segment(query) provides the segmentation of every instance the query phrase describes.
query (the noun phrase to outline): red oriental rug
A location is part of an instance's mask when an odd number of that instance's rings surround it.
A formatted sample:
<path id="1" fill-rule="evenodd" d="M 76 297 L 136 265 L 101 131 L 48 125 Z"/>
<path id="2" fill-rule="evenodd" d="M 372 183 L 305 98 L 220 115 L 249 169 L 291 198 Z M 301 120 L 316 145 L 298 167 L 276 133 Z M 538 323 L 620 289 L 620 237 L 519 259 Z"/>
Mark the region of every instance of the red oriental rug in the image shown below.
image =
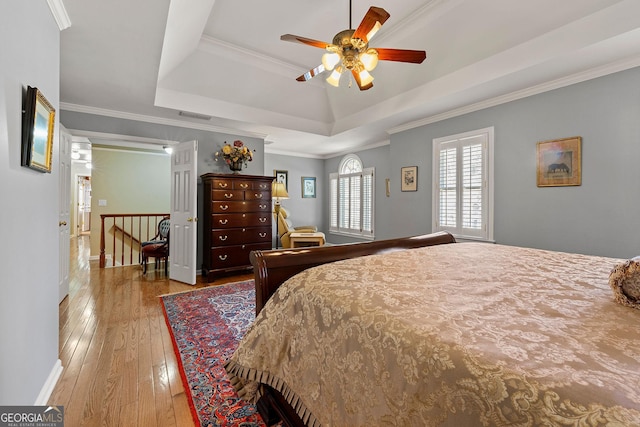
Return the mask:
<path id="1" fill-rule="evenodd" d="M 190 292 L 165 296 L 161 297 L 165 317 L 173 342 L 182 378 L 196 425 L 203 427 L 216 426 L 265 426 L 254 405 L 239 399 L 228 379 L 224 366 L 237 347 L 240 340 L 255 318 L 255 289 L 253 280 L 200 289 Z"/>

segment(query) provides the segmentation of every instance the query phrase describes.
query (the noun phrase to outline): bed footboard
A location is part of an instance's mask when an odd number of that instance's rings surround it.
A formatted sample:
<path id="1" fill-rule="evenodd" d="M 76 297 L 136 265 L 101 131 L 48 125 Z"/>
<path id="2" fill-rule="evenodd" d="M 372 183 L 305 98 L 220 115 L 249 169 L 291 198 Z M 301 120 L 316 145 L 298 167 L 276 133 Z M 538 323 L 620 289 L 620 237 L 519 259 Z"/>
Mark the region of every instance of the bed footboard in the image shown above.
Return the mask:
<path id="1" fill-rule="evenodd" d="M 256 315 L 260 312 L 266 302 L 281 284 L 289 278 L 301 271 L 314 266 L 345 259 L 394 251 L 442 244 L 455 243 L 455 238 L 449 233 L 442 232 L 418 236 L 351 244 L 330 246 L 262 251 L 253 251 L 249 256 L 254 269 L 256 293 Z"/>

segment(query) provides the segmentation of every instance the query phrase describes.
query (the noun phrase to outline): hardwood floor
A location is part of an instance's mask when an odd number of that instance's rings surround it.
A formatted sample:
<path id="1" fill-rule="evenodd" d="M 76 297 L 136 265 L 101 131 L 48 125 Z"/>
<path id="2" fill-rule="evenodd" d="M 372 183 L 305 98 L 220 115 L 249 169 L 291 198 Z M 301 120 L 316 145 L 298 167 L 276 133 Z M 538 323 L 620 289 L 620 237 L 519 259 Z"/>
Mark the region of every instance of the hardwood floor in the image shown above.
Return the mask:
<path id="1" fill-rule="evenodd" d="M 64 369 L 48 403 L 52 405 L 64 405 L 65 425 L 70 427 L 81 426 L 194 426 L 171 341 L 158 297 L 161 295 L 253 278 L 252 274 L 224 278 L 209 284 L 198 278 L 198 284 L 192 286 L 169 280 L 160 266 L 156 271 L 151 264 L 145 278 L 140 266 L 100 269 L 97 261 L 89 261 L 89 236 L 71 238 L 71 266 L 69 294 L 60 305 L 59 342 L 59 355 Z"/>

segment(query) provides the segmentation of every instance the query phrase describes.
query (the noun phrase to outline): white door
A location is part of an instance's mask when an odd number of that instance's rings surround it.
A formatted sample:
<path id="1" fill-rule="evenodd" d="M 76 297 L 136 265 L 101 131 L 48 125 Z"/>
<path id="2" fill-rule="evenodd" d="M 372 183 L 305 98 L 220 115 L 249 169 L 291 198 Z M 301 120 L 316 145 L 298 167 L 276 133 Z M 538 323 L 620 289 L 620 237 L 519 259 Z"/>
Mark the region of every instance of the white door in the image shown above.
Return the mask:
<path id="1" fill-rule="evenodd" d="M 70 230 L 71 188 L 71 147 L 72 139 L 71 135 L 61 128 L 59 135 L 59 174 L 58 178 L 59 182 L 59 187 L 58 191 L 59 199 L 59 299 L 60 303 L 67 295 L 69 290 L 70 250 Z"/>
<path id="2" fill-rule="evenodd" d="M 170 279 L 193 285 L 196 283 L 197 212 L 197 141 L 189 141 L 173 146 L 173 151 L 171 157 L 171 207 L 170 211 L 171 219 L 171 229 L 169 239 Z"/>

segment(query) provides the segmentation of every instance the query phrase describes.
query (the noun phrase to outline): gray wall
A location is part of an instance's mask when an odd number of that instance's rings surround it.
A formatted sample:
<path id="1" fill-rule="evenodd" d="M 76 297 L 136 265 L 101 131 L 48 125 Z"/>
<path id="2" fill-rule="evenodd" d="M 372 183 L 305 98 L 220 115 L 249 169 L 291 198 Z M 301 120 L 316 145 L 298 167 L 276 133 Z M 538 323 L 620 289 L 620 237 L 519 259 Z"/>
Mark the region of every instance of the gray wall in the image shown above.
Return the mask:
<path id="1" fill-rule="evenodd" d="M 56 119 L 55 128 L 52 173 L 42 173 L 20 166 L 21 148 L 21 114 L 23 93 L 27 85 L 38 87 L 55 109 L 59 112 L 59 76 L 60 32 L 45 1 L 2 0 L 0 5 L 0 195 L 4 207 L 0 211 L 0 223 L 2 227 L 2 245 L 0 262 L 0 405 L 34 405 L 50 375 L 58 372 L 58 286 L 59 264 L 58 227 L 58 145 L 59 125 Z"/>
<path id="2" fill-rule="evenodd" d="M 288 189 L 289 199 L 281 200 L 281 205 L 286 208 L 290 215 L 291 220 L 294 226 L 311 225 L 317 226 L 320 232 L 328 230 L 324 225 L 323 218 L 329 214 L 324 212 L 328 202 L 328 198 L 325 187 L 327 186 L 328 178 L 324 172 L 324 160 L 266 153 L 265 158 L 265 175 L 274 176 L 274 170 L 284 170 L 288 172 Z M 301 177 L 316 177 L 316 198 L 302 198 Z M 276 225 L 274 220 L 273 236 L 275 246 Z"/>
<path id="3" fill-rule="evenodd" d="M 640 254 L 640 120 L 640 67 L 614 74 L 392 135 L 389 162 L 392 171 L 393 189 L 391 199 L 377 199 L 377 210 L 389 212 L 384 216 L 377 216 L 376 230 L 384 230 L 385 237 L 431 232 L 432 139 L 491 126 L 495 126 L 495 239 L 497 243 L 555 250 L 626 258 Z M 582 185 L 575 187 L 556 187 L 538 188 L 536 184 L 536 142 L 573 136 L 582 136 Z M 402 193 L 398 191 L 400 167 L 418 165 L 418 192 Z M 332 162 L 327 170 L 335 169 Z M 376 238 L 383 238 L 377 231 Z"/>

